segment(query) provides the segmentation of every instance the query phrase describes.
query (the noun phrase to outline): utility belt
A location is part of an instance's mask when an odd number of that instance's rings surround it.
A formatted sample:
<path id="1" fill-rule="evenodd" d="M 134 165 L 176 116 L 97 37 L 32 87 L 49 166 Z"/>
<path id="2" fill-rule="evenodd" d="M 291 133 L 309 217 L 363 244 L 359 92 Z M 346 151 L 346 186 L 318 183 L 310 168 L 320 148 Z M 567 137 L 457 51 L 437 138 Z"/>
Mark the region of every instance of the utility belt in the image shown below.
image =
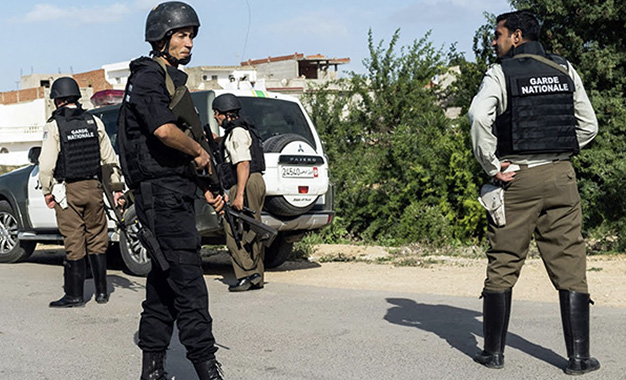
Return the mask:
<path id="1" fill-rule="evenodd" d="M 79 178 L 65 179 L 64 182 L 67 183 L 71 183 L 83 181 L 92 180 L 98 180 L 98 176 L 94 175 L 94 176 L 83 178 Z"/>
<path id="2" fill-rule="evenodd" d="M 572 161 L 569 159 L 557 159 L 553 160 L 549 160 L 536 162 L 528 164 L 513 164 L 513 163 L 509 166 L 513 166 L 515 165 L 519 167 L 518 171 L 519 170 L 526 170 L 545 165 L 551 164 L 555 164 L 561 162 L 567 162 Z M 516 171 L 518 170 L 513 170 Z"/>

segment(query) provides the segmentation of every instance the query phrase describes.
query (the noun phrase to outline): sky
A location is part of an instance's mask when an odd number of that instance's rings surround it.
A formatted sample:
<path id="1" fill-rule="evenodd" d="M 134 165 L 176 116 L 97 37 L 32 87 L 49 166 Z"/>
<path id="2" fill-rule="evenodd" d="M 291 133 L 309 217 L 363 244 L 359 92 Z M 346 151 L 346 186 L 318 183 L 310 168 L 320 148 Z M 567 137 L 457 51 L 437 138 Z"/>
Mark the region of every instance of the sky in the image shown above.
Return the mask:
<path id="1" fill-rule="evenodd" d="M 308 55 L 321 54 L 331 58 L 350 58 L 352 63 L 338 67 L 343 77 L 347 71 L 363 72 L 363 61 L 368 55 L 368 30 L 372 30 L 374 41 L 388 43 L 396 29 L 400 29 L 399 46 L 408 46 L 431 30 L 431 40 L 436 47 L 446 49 L 453 43 L 457 42 L 457 49 L 465 53 L 466 58 L 473 59 L 472 44 L 474 32 L 486 21 L 482 13 L 486 11 L 497 15 L 512 10 L 507 0 L 321 0 L 312 1 L 286 0 L 187 0 L 195 9 L 200 18 L 201 25 L 198 37 L 194 40 L 193 57 L 189 67 L 220 65 L 237 66 L 241 61 L 301 53 Z M 100 69 L 102 65 L 126 61 L 149 53 L 149 44 L 144 41 L 145 22 L 148 12 L 159 0 L 23 0 L 19 1 L 3 1 L 0 14 L 0 45 L 5 53 L 0 63 L 0 92 L 18 89 L 21 75 L 36 74 L 77 73 Z"/>

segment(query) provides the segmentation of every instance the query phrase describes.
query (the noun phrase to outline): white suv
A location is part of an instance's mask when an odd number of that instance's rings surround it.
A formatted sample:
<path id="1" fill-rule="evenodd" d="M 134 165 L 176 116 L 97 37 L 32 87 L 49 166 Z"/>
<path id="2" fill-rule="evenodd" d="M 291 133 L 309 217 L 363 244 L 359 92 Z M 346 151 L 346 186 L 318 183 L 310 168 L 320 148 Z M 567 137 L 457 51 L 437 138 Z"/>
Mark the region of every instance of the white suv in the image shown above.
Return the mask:
<path id="1" fill-rule="evenodd" d="M 308 115 L 298 99 L 285 95 L 256 90 L 238 91 L 211 90 L 192 93 L 192 97 L 203 124 L 209 124 L 212 130 L 219 135 L 223 134 L 213 118 L 212 101 L 218 95 L 228 92 L 238 96 L 242 104 L 241 114 L 255 126 L 263 142 L 266 167 L 264 175 L 267 191 L 262 219 L 264 223 L 276 228 L 279 233 L 273 244 L 266 249 L 265 263 L 267 267 L 275 267 L 283 263 L 292 251 L 293 243 L 301 239 L 306 232 L 317 230 L 330 224 L 334 216 L 332 187 L 329 181 L 328 163 L 319 137 Z M 33 164 L 0 177 L 0 262 L 13 262 L 25 259 L 33 252 L 36 242 L 62 241 L 57 229 L 53 211 L 43 207 L 43 197 L 38 181 L 37 153 L 35 148 L 31 154 Z M 125 212 L 124 218 L 129 234 L 128 239 L 116 229 L 114 223 L 110 222 L 110 241 L 118 244 L 121 256 L 129 272 L 144 276 L 150 269 L 151 264 L 146 252 L 136 237 L 137 225 L 134 207 L 130 206 Z M 199 194 L 196 201 L 196 224 L 205 244 L 224 244 L 223 222 Z M 116 142 L 119 104 L 88 111 L 102 119 L 114 146 Z"/>

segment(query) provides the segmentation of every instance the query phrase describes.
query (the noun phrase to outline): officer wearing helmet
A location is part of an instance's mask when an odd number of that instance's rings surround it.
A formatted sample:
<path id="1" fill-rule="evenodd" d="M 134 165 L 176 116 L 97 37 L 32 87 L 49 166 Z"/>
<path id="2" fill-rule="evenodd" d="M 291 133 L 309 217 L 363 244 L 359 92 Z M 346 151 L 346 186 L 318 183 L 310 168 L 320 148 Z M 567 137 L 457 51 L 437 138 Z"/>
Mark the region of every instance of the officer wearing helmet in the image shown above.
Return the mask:
<path id="1" fill-rule="evenodd" d="M 85 112 L 78 101 L 81 96 L 79 87 L 75 80 L 69 77 L 62 77 L 53 82 L 50 94 L 56 108 L 45 126 L 39 162 L 39 179 L 47 206 L 55 211 L 59 229 L 63 236 L 66 255 L 64 266 L 64 295 L 61 299 L 51 302 L 49 306 L 55 308 L 75 307 L 84 305 L 83 295 L 87 256 L 91 265 L 96 290 L 95 301 L 101 304 L 109 301 L 106 277 L 106 252 L 108 245 L 108 231 L 103 198 L 103 190 L 99 180 L 102 174 L 102 164 L 111 166 L 110 175 L 116 206 L 120 200 L 124 186 L 120 179 L 120 172 L 118 160 L 101 120 Z"/>
<path id="2" fill-rule="evenodd" d="M 241 105 L 239 99 L 234 95 L 229 93 L 220 95 L 214 99 L 212 105 L 216 121 L 225 131 L 220 150 L 223 155 L 224 169 L 220 168 L 220 173 L 223 186 L 229 190 L 232 207 L 238 210 L 242 210 L 244 206 L 255 211 L 255 218 L 261 222 L 261 211 L 264 203 L 266 187 L 262 175 L 265 168 L 265 162 L 260 138 L 254 127 L 239 116 Z M 227 245 L 231 253 L 231 259 L 237 282 L 229 287 L 229 291 L 234 292 L 246 291 L 252 289 L 260 289 L 264 287 L 264 245 L 252 238 L 243 240 L 238 248 L 229 224 L 225 222 Z M 252 231 L 245 231 L 244 237 Z"/>
<path id="3" fill-rule="evenodd" d="M 189 63 L 194 39 L 200 26 L 198 16 L 192 7 L 182 2 L 172 1 L 158 4 L 149 12 L 146 23 L 145 38 L 152 46 L 151 57 L 140 57 L 130 63 L 130 73 L 118 121 L 120 158 L 126 182 L 134 194 L 136 211 L 145 245 L 152 256 L 152 269 L 148 275 L 138 335 L 138 345 L 143 353 L 141 380 L 166 380 L 165 357 L 175 322 L 179 331 L 179 337 L 200 379 L 222 379 L 215 355 L 217 349 L 212 331 L 212 320 L 208 308 L 208 292 L 203 276 L 200 254 L 200 239 L 195 224 L 194 198 L 198 187 L 194 181 L 195 170 L 212 174 L 211 159 L 206 150 L 187 134 L 185 120 L 199 118 L 193 107 L 180 108 L 177 99 L 189 99 L 189 92 L 186 86 L 187 75 L 177 67 Z M 213 195 L 209 188 L 202 188 L 205 199 L 219 211 L 223 205 L 222 197 Z"/>

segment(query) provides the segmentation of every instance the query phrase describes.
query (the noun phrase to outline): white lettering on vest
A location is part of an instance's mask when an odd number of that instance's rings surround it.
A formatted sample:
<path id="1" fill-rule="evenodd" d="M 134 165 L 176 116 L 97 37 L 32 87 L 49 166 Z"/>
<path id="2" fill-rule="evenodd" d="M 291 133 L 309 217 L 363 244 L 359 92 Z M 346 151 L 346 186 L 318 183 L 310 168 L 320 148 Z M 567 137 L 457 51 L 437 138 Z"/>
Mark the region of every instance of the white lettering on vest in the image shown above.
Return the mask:
<path id="1" fill-rule="evenodd" d="M 88 129 L 82 129 L 72 130 L 70 134 L 67 137 L 68 141 L 75 140 L 90 138 L 94 138 L 94 133 L 89 131 Z"/>
<path id="2" fill-rule="evenodd" d="M 561 83 L 559 76 L 554 76 L 550 77 L 534 77 L 529 79 L 530 85 L 520 86 L 520 91 L 522 95 L 539 94 L 549 93 L 568 92 L 570 91 L 568 83 Z"/>

